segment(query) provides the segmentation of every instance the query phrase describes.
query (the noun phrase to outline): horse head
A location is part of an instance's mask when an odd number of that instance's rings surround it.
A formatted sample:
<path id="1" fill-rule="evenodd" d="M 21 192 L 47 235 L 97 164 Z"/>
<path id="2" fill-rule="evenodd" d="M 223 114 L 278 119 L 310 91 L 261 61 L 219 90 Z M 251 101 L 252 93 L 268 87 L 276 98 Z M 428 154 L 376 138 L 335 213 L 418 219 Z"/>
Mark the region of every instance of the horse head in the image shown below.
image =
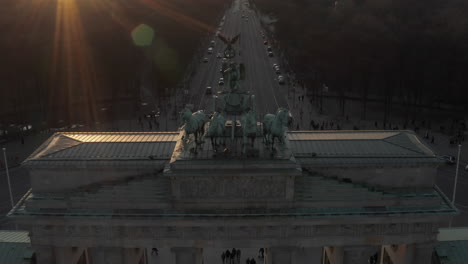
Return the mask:
<path id="1" fill-rule="evenodd" d="M 188 109 L 186 108 L 180 112 L 180 116 L 183 121 L 187 122 L 191 118 L 192 114 L 192 112 Z"/>
<path id="2" fill-rule="evenodd" d="M 279 122 L 282 126 L 287 126 L 288 122 L 289 114 L 289 110 L 284 108 L 279 108 L 277 112 L 276 117 Z"/>

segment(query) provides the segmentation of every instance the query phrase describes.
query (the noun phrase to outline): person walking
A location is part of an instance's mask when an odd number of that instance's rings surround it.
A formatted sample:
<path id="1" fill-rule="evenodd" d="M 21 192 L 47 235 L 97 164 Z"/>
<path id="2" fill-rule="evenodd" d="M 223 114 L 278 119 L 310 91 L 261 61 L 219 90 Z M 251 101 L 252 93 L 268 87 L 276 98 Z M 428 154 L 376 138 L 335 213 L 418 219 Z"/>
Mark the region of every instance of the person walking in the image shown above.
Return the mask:
<path id="1" fill-rule="evenodd" d="M 225 261 L 226 257 L 225 252 L 222 252 L 221 256 L 222 262 L 224 264 L 225 264 Z"/>
<path id="2" fill-rule="evenodd" d="M 236 254 L 237 259 L 237 263 L 240 264 L 241 254 L 241 250 L 239 249 L 237 249 Z"/>
<path id="3" fill-rule="evenodd" d="M 226 250 L 225 254 L 226 262 L 229 262 L 230 260 L 230 251 L 228 250 Z"/>
<path id="4" fill-rule="evenodd" d="M 236 249 L 234 248 L 233 247 L 230 255 L 231 264 L 233 264 L 236 257 Z"/>
<path id="5" fill-rule="evenodd" d="M 248 257 L 246 260 L 246 264 L 251 264 L 251 261 Z"/>
<path id="6" fill-rule="evenodd" d="M 260 258 L 264 258 L 264 248 L 260 248 L 259 251 L 259 256 Z"/>

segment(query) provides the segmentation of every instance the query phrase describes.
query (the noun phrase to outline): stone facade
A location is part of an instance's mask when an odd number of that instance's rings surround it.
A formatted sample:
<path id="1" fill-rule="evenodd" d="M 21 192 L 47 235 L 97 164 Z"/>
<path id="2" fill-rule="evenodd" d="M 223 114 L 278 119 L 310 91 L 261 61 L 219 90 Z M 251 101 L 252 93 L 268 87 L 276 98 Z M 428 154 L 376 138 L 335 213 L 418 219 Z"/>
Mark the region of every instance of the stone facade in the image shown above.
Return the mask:
<path id="1" fill-rule="evenodd" d="M 161 167 L 161 159 L 154 164 L 132 160 L 132 166 L 142 165 L 133 172 L 131 166 L 114 177 L 111 169 L 99 170 L 99 166 L 88 167 L 80 162 L 81 166 L 92 170 L 103 181 L 75 179 L 72 189 L 69 184 L 51 186 L 49 179 L 58 178 L 65 167 L 53 168 L 54 160 L 44 163 L 44 156 L 30 162 L 29 167 L 34 187 L 8 215 L 21 224 L 29 226 L 32 244 L 35 249 L 38 264 L 55 263 L 87 264 L 114 263 L 144 264 L 157 257 L 156 249 L 160 250 L 159 263 L 176 264 L 203 264 L 215 262 L 208 258 L 216 248 L 265 248 L 264 264 L 357 264 L 368 263 L 370 256 L 378 256 L 379 263 L 420 264 L 429 263 L 440 223 L 449 220 L 456 211 L 438 189 L 426 184 L 433 180 L 432 170 L 436 169 L 437 163 L 426 165 L 432 156 L 428 155 L 415 179 L 400 179 L 398 183 L 410 182 L 417 187 L 418 193 L 395 185 L 391 188 L 382 187 L 382 179 L 391 183 L 394 174 L 411 175 L 406 166 L 391 166 L 391 171 L 383 172 L 384 167 L 365 164 L 365 174 L 360 175 L 357 166 L 347 169 L 343 164 L 334 168 L 303 166 L 294 157 L 294 150 L 285 148 L 279 156 L 264 156 L 253 158 L 233 157 L 229 159 L 209 156 L 193 157 L 179 149 Z M 111 161 L 121 167 L 131 163 L 122 153 L 122 158 Z M 379 171 L 378 182 L 373 182 L 372 171 Z M 67 177 L 79 177 L 80 172 L 70 173 Z M 181 142 L 170 144 L 177 149 Z M 428 181 L 418 184 L 424 176 Z M 416 171 L 418 165 L 411 165 Z M 85 183 L 93 182 L 92 186 Z"/>

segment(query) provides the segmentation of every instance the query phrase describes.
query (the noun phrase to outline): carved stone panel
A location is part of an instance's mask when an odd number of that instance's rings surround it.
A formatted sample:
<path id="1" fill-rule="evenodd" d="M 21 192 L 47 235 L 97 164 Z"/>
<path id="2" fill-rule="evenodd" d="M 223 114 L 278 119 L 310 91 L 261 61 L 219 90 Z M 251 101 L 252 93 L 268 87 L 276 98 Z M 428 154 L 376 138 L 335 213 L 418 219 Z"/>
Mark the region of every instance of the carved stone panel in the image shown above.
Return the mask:
<path id="1" fill-rule="evenodd" d="M 249 177 L 221 178 L 211 177 L 199 178 L 195 177 L 195 178 L 180 179 L 180 194 L 181 198 L 227 198 L 231 199 L 268 198 L 284 198 L 286 194 L 286 178 L 276 178 L 264 177 L 260 178 L 256 177 Z"/>

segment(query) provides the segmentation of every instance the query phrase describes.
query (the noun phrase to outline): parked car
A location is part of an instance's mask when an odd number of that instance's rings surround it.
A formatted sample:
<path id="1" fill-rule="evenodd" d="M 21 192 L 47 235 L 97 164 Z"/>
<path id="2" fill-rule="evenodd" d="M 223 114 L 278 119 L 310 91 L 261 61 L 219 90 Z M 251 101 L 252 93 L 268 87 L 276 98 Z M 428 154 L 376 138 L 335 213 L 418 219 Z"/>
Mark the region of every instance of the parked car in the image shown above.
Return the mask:
<path id="1" fill-rule="evenodd" d="M 452 165 L 456 163 L 456 160 L 454 156 L 446 155 L 442 156 L 441 155 L 441 159 L 445 161 L 447 163 L 445 164 L 449 164 Z"/>

